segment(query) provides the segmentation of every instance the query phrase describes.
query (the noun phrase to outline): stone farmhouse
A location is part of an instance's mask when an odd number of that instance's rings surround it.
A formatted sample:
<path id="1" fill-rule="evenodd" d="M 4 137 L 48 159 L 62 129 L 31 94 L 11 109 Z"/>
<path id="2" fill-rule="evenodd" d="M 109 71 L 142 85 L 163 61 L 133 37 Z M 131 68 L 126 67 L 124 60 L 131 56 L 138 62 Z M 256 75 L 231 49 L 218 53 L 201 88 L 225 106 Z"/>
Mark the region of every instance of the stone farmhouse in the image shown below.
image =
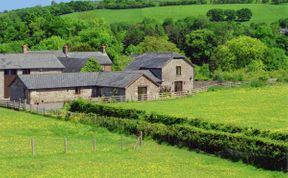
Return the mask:
<path id="1" fill-rule="evenodd" d="M 28 48 L 24 45 L 22 54 L 4 54 L 0 55 L 0 98 L 10 98 L 10 100 L 25 100 L 30 104 L 58 103 L 70 101 L 79 98 L 91 99 L 99 97 L 120 97 L 124 100 L 145 100 L 158 99 L 161 92 L 190 92 L 193 88 L 194 72 L 193 65 L 187 61 L 184 56 L 172 52 L 152 53 L 146 53 L 136 56 L 134 61 L 128 65 L 124 71 L 112 72 L 112 62 L 106 53 L 104 48 L 99 52 L 68 52 L 68 47 L 64 46 L 62 51 L 38 51 L 28 52 Z M 80 71 L 90 57 L 95 57 L 103 67 L 104 72 L 82 73 Z"/>
<path id="2" fill-rule="evenodd" d="M 136 56 L 134 61 L 126 67 L 125 71 L 145 71 L 150 72 L 160 80 L 158 82 L 161 86 L 161 92 L 183 92 L 181 91 L 188 92 L 193 89 L 194 73 L 194 69 L 192 64 L 186 60 L 184 56 L 171 52 L 153 52 L 151 53 L 146 53 Z"/>
<path id="3" fill-rule="evenodd" d="M 9 86 L 15 79 L 20 74 L 26 75 L 33 74 L 61 73 L 70 72 L 80 72 L 81 68 L 84 67 L 89 58 L 93 57 L 98 60 L 99 64 L 103 66 L 103 71 L 112 71 L 112 62 L 105 50 L 103 46 L 101 52 L 68 52 L 68 46 L 64 46 L 62 51 L 31 51 L 30 53 L 28 48 L 25 44 L 22 48 L 22 53 L 18 54 L 0 54 L 0 99 L 6 98 L 10 98 Z"/>
<path id="4" fill-rule="evenodd" d="M 80 97 L 85 99 L 89 99 L 102 96 L 125 96 L 124 100 L 142 100 L 141 96 L 145 93 L 145 100 L 156 99 L 159 97 L 159 84 L 154 81 L 143 73 L 127 72 L 98 72 L 96 73 L 72 73 L 32 75 L 20 75 L 13 83 L 10 87 L 11 95 L 11 100 L 18 100 L 19 98 L 26 99 L 28 104 L 35 104 L 50 103 L 71 101 Z"/>

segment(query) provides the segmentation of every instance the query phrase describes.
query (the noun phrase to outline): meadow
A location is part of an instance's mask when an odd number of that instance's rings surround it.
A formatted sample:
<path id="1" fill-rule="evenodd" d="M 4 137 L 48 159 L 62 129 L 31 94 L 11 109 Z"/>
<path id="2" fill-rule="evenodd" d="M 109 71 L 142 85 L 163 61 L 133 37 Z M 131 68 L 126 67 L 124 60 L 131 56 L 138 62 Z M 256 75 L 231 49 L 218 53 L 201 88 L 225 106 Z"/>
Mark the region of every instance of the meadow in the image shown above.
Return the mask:
<path id="1" fill-rule="evenodd" d="M 67 17 L 83 19 L 89 20 L 95 18 L 104 18 L 107 22 L 111 23 L 118 22 L 124 22 L 133 23 L 138 22 L 145 18 L 157 18 L 157 20 L 161 22 L 166 18 L 172 18 L 177 19 L 184 18 L 188 16 L 192 16 L 196 17 L 201 16 L 206 16 L 207 11 L 212 8 L 233 9 L 237 10 L 243 8 L 250 8 L 253 14 L 252 19 L 248 22 L 244 23 L 261 22 L 269 23 L 277 21 L 281 18 L 288 18 L 288 4 L 275 5 L 267 4 L 226 4 L 222 5 L 208 4 L 205 5 L 191 5 L 177 6 L 157 7 L 137 9 L 111 10 L 96 10 L 84 12 L 69 14 L 62 17 Z"/>
<path id="2" fill-rule="evenodd" d="M 150 140 L 144 140 L 144 145 L 140 148 L 134 149 L 135 138 L 109 132 L 102 128 L 98 128 L 71 122 L 60 121 L 52 118 L 0 108 L 0 166 L 1 176 L 6 177 L 30 177 L 34 176 L 41 177 L 87 177 L 87 176 L 100 177 L 189 177 L 193 176 L 198 177 L 279 177 L 285 177 L 285 173 L 281 172 L 263 170 L 238 162 L 233 162 L 210 155 L 199 153 L 165 145 L 160 145 Z M 30 140 L 33 136 L 36 141 L 36 156 L 31 156 L 31 149 Z M 63 138 L 68 137 L 68 153 L 63 154 Z M 91 140 L 94 136 L 97 139 L 96 152 L 92 152 Z"/>
<path id="3" fill-rule="evenodd" d="M 288 112 L 288 84 L 282 84 L 280 85 L 257 88 L 248 87 L 232 88 L 220 89 L 213 91 L 198 94 L 195 96 L 190 96 L 181 98 L 155 101 L 141 102 L 112 103 L 107 104 L 116 107 L 127 108 L 131 108 L 175 116 L 190 118 L 196 118 L 205 120 L 210 122 L 231 124 L 236 126 L 251 127 L 262 129 L 266 129 L 274 131 L 288 132 L 288 118 L 287 120 Z"/>

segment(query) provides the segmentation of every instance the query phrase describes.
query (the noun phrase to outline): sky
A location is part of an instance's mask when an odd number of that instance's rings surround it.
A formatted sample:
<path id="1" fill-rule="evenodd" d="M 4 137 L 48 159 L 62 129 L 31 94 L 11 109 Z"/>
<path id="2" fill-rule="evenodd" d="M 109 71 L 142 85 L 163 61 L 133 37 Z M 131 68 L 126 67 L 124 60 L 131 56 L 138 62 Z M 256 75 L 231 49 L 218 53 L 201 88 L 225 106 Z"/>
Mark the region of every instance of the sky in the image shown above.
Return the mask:
<path id="1" fill-rule="evenodd" d="M 32 7 L 38 5 L 43 5 L 41 6 L 50 5 L 52 0 L 0 0 L 0 12 L 3 12 L 5 10 L 10 10 L 15 9 L 28 7 Z M 55 0 L 55 2 L 68 2 L 72 0 L 70 0 Z"/>

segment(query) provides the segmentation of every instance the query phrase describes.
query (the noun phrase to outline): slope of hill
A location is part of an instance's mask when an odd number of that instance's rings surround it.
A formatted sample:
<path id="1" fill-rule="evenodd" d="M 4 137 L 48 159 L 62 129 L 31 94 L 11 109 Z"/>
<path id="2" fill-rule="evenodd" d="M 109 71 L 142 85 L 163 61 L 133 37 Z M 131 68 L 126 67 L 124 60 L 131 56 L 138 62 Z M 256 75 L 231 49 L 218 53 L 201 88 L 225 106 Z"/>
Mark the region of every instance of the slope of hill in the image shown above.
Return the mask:
<path id="1" fill-rule="evenodd" d="M 288 18 L 288 4 L 275 5 L 267 4 L 228 4 L 220 5 L 208 4 L 206 5 L 195 5 L 177 6 L 157 7 L 138 9 L 114 10 L 98 10 L 69 14 L 62 17 L 69 17 L 83 19 L 92 19 L 96 17 L 100 17 L 106 19 L 109 23 L 120 22 L 126 22 L 133 23 L 141 21 L 144 17 L 153 18 L 160 21 L 166 18 L 173 18 L 175 19 L 184 18 L 188 16 L 205 16 L 208 10 L 214 8 L 233 9 L 250 8 L 253 14 L 252 18 L 248 23 L 255 22 L 264 22 L 269 23 L 277 21 L 281 18 Z"/>
<path id="2" fill-rule="evenodd" d="M 285 177 L 285 174 L 281 172 L 264 171 L 238 162 L 234 163 L 223 159 L 208 155 L 185 150 L 169 146 L 161 145 L 149 140 L 145 140 L 143 146 L 136 150 L 132 149 L 136 138 L 113 134 L 104 129 L 73 123 L 59 121 L 46 117 L 0 108 L 0 164 L 1 176 L 6 177 L 30 177 L 34 176 L 43 177 L 89 177 L 91 176 L 102 177 L 188 177 L 194 176 L 201 177 Z M 34 136 L 36 143 L 36 156 L 31 156 L 31 150 L 30 139 Z M 68 154 L 63 154 L 63 138 L 68 137 Z M 96 152 L 92 152 L 91 138 L 95 136 L 97 141 Z"/>

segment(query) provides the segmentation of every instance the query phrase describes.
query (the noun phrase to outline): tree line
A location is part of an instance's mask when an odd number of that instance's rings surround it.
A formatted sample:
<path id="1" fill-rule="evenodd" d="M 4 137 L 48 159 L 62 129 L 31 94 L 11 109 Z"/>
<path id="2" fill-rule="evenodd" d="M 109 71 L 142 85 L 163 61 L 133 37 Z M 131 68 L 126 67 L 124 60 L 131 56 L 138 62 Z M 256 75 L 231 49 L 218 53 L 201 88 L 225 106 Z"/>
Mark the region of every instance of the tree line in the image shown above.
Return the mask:
<path id="1" fill-rule="evenodd" d="M 207 13 L 207 17 L 208 17 L 210 21 L 217 21 L 215 22 L 224 21 L 249 21 L 252 17 L 252 12 L 250 9 L 246 8 L 243 8 L 238 10 L 228 9 L 210 9 Z"/>

